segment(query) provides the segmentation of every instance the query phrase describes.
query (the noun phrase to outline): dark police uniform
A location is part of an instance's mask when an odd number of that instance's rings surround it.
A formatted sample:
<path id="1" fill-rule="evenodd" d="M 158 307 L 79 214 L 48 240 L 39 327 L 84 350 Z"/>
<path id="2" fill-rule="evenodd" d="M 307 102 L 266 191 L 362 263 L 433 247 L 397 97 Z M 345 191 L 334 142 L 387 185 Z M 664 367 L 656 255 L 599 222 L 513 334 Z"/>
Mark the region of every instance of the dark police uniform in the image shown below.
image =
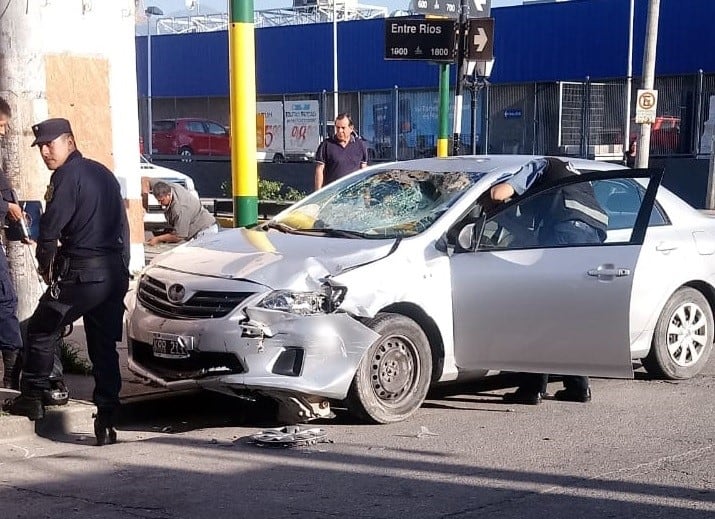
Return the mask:
<path id="1" fill-rule="evenodd" d="M 118 182 L 110 170 L 98 162 L 83 157 L 79 151 L 73 151 L 64 164 L 53 172 L 46 194 L 46 211 L 41 218 L 36 254 L 40 272 L 49 273 L 53 282 L 41 299 L 28 325 L 28 342 L 21 383 L 21 392 L 35 399 L 40 391 L 49 389 L 49 376 L 53 366 L 54 346 L 65 326 L 83 317 L 89 355 L 95 381 L 93 399 L 100 412 L 112 413 L 118 407 L 121 381 L 116 342 L 122 339 L 123 297 L 128 289 L 129 231 L 124 203 Z M 42 130 L 36 125 L 33 129 L 37 135 Z"/>
<path id="2" fill-rule="evenodd" d="M 4 247 L 0 244 L 0 350 L 3 360 L 3 387 L 16 388 L 17 383 L 15 369 L 18 352 L 22 346 L 22 341 L 19 322 L 17 316 L 17 295 L 9 274 L 9 268 Z M 4 171 L 0 170 L 0 225 L 5 222 L 8 209 L 8 202 L 14 202 L 14 193 Z"/>
<path id="3" fill-rule="evenodd" d="M 605 240 L 609 218 L 596 199 L 592 186 L 588 183 L 578 183 L 560 187 L 553 197 L 543 197 L 549 201 L 536 210 L 536 224 L 539 229 L 538 240 L 539 244 L 546 247 L 555 245 L 601 243 Z M 516 193 L 520 195 L 533 186 L 546 187 L 579 173 L 562 160 L 549 157 L 533 162 L 507 182 L 514 188 Z M 590 400 L 589 380 L 586 376 L 564 375 L 563 380 L 565 391 L 555 393 L 558 399 L 586 401 Z M 549 375 L 536 373 L 520 373 L 518 392 L 533 398 L 531 403 L 538 403 L 541 394 L 545 394 Z M 514 401 L 520 400 L 518 395 Z"/>

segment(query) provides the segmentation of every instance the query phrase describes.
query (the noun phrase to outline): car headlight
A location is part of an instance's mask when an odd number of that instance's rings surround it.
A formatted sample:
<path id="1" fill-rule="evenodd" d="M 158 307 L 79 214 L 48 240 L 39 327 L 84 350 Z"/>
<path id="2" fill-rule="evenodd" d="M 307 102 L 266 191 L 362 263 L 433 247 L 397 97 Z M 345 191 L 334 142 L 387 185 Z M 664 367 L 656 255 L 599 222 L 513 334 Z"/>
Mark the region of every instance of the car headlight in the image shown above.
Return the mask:
<path id="1" fill-rule="evenodd" d="M 321 291 L 302 291 L 278 290 L 271 292 L 257 304 L 258 307 L 301 315 L 311 315 L 327 313 L 332 313 L 342 302 L 347 291 L 346 287 L 337 287 L 329 285 L 325 285 Z"/>

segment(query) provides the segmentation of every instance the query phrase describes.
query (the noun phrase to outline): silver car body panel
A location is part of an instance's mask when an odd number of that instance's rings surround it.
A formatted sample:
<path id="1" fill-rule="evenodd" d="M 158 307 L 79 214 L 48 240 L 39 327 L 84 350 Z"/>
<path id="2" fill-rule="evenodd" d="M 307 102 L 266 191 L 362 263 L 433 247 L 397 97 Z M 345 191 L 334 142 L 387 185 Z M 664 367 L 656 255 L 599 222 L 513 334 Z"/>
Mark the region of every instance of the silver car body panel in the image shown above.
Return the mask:
<path id="1" fill-rule="evenodd" d="M 426 171 L 481 171 L 486 174 L 422 233 L 400 239 L 349 239 L 315 235 L 286 234 L 278 230 L 232 230 L 187 244 L 157 258 L 144 274 L 187 287 L 188 292 L 199 290 L 254 292 L 225 317 L 193 320 L 171 319 L 153 314 L 130 294 L 126 297 L 128 341 L 150 343 L 154 331 L 194 336 L 199 351 L 232 352 L 246 368 L 241 373 L 170 382 L 135 361 L 130 353 L 130 368 L 141 375 L 172 388 L 194 385 L 225 392 L 243 388 L 275 393 L 344 399 L 362 355 L 377 337 L 362 321 L 393 305 L 416 310 L 434 323 L 442 342 L 440 381 L 453 380 L 465 373 L 488 368 L 630 376 L 629 358 L 639 358 L 647 354 L 660 309 L 679 286 L 694 281 L 715 285 L 715 264 L 711 250 L 715 250 L 715 220 L 701 214 L 662 187 L 656 200 L 669 219 L 667 224 L 648 228 L 643 245 L 511 251 L 481 255 L 478 268 L 470 270 L 466 255 L 440 251 L 435 245 L 461 214 L 466 213 L 480 194 L 509 176 L 533 156 L 438 157 L 372 167 L 361 172 L 389 167 Z M 301 316 L 259 308 L 258 303 L 271 289 L 316 290 L 326 283 L 349 288 L 337 312 L 323 315 Z M 529 279 L 525 266 L 547 276 L 566 275 L 570 281 L 552 284 L 555 290 L 546 305 L 532 293 L 517 300 L 506 296 L 489 301 L 478 296 L 485 285 L 497 283 L 491 271 L 522 271 L 519 285 L 526 291 L 547 287 L 548 279 Z M 305 362 L 299 376 L 277 375 L 271 371 L 277 355 L 292 345 L 305 349 Z M 630 269 L 634 275 L 608 283 L 583 279 L 582 261 L 594 267 L 608 262 Z M 623 169 L 618 165 L 573 159 L 575 167 L 590 170 Z M 560 362 L 545 362 L 529 350 L 536 342 L 552 344 L 544 356 Z M 608 320 L 588 322 L 587 313 L 604 312 Z M 580 298 L 577 291 L 587 288 L 596 292 Z M 538 308 L 533 318 L 517 314 Z M 561 336 L 553 342 L 554 322 Z M 513 341 L 520 333 L 531 341 Z M 315 194 L 301 202 L 308 205 Z"/>

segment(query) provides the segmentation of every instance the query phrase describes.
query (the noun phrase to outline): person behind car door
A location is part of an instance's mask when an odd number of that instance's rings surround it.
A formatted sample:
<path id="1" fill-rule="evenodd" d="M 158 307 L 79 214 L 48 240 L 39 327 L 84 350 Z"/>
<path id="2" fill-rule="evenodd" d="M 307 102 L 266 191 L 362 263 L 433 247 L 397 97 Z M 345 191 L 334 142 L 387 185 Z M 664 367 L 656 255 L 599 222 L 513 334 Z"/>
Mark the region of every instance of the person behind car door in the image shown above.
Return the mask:
<path id="1" fill-rule="evenodd" d="M 340 113 L 334 121 L 334 136 L 324 140 L 317 149 L 315 157 L 316 165 L 314 179 L 315 191 L 334 181 L 367 166 L 368 158 L 367 149 L 363 140 L 355 133 L 353 121 L 348 113 Z"/>
<path id="2" fill-rule="evenodd" d="M 118 181 L 112 172 L 100 163 L 83 157 L 76 147 L 75 140 L 69 121 L 60 117 L 46 120 L 33 126 L 34 140 L 48 169 L 53 171 L 45 196 L 46 210 L 40 219 L 36 253 L 39 271 L 48 286 L 28 324 L 28 342 L 21 375 L 20 396 L 6 403 L 4 410 L 36 420 L 44 417 L 43 392 L 50 388 L 49 377 L 52 369 L 56 344 L 65 326 L 83 317 L 89 357 L 92 364 L 95 384 L 93 400 L 98 409 L 94 424 L 98 445 L 116 442 L 115 420 L 118 408 L 121 379 L 116 342 L 122 339 L 123 298 L 128 288 L 129 274 L 129 229 L 124 202 Z"/>
<path id="3" fill-rule="evenodd" d="M 564 186 L 554 191 L 546 192 L 550 196 L 542 195 L 546 201 L 541 204 L 538 214 L 533 215 L 538 235 L 538 244 L 545 247 L 572 244 L 602 243 L 605 239 L 608 222 L 608 216 L 597 201 L 591 185 L 585 182 Z M 496 202 L 504 202 L 515 196 L 521 196 L 533 187 L 544 187 L 579 173 L 570 164 L 555 158 L 548 157 L 531 161 L 507 181 L 493 186 L 490 191 L 491 199 Z M 520 373 L 519 377 L 518 390 L 503 396 L 504 402 L 535 405 L 540 403 L 547 387 L 548 374 Z M 565 375 L 563 379 L 564 389 L 556 392 L 554 396 L 559 400 L 581 402 L 591 401 L 591 391 L 588 377 L 583 376 Z"/>
<path id="4" fill-rule="evenodd" d="M 142 177 L 142 192 L 144 196 L 150 190 L 162 207 L 168 224 L 171 228 L 171 232 L 165 232 L 148 240 L 147 244 L 153 246 L 162 243 L 176 243 L 186 240 L 194 239 L 206 235 L 218 233 L 219 228 L 216 220 L 201 203 L 197 198 L 181 185 L 170 183 L 160 180 Z"/>

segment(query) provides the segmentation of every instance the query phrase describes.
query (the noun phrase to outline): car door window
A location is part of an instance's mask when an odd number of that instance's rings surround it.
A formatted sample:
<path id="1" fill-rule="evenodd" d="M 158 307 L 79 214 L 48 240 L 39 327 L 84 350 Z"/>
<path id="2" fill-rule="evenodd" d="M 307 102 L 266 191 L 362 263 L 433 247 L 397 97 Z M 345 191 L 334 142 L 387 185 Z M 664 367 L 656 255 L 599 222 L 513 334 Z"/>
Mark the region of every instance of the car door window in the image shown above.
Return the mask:
<path id="1" fill-rule="evenodd" d="M 205 130 L 204 126 L 201 122 L 197 121 L 189 121 L 186 126 L 188 131 L 190 132 L 197 133 L 206 133 Z"/>
<path id="2" fill-rule="evenodd" d="M 647 190 L 632 178 L 610 178 L 601 180 L 585 180 L 564 186 L 558 186 L 512 202 L 486 220 L 478 237 L 478 250 L 510 250 L 528 248 L 542 248 L 558 246 L 589 246 L 600 243 L 630 243 Z M 581 219 L 573 218 L 569 220 L 574 228 L 574 232 L 564 228 L 558 216 L 568 206 L 566 190 L 575 188 L 593 191 L 598 207 L 580 208 L 597 221 L 607 221 L 605 234 L 600 226 L 590 224 L 588 218 Z M 648 225 L 661 225 L 667 223 L 663 214 L 654 207 Z M 561 243 L 556 243 L 553 238 L 555 232 L 559 233 Z"/>
<path id="3" fill-rule="evenodd" d="M 208 128 L 208 132 L 212 135 L 224 136 L 226 135 L 226 131 L 224 127 L 216 123 L 208 122 L 206 124 Z"/>
<path id="4" fill-rule="evenodd" d="M 608 230 L 613 231 L 632 228 L 645 195 L 645 188 L 633 179 L 612 179 L 593 182 L 594 191 L 597 199 L 608 215 Z M 667 225 L 669 221 L 660 206 L 656 203 L 650 217 L 649 226 Z"/>

